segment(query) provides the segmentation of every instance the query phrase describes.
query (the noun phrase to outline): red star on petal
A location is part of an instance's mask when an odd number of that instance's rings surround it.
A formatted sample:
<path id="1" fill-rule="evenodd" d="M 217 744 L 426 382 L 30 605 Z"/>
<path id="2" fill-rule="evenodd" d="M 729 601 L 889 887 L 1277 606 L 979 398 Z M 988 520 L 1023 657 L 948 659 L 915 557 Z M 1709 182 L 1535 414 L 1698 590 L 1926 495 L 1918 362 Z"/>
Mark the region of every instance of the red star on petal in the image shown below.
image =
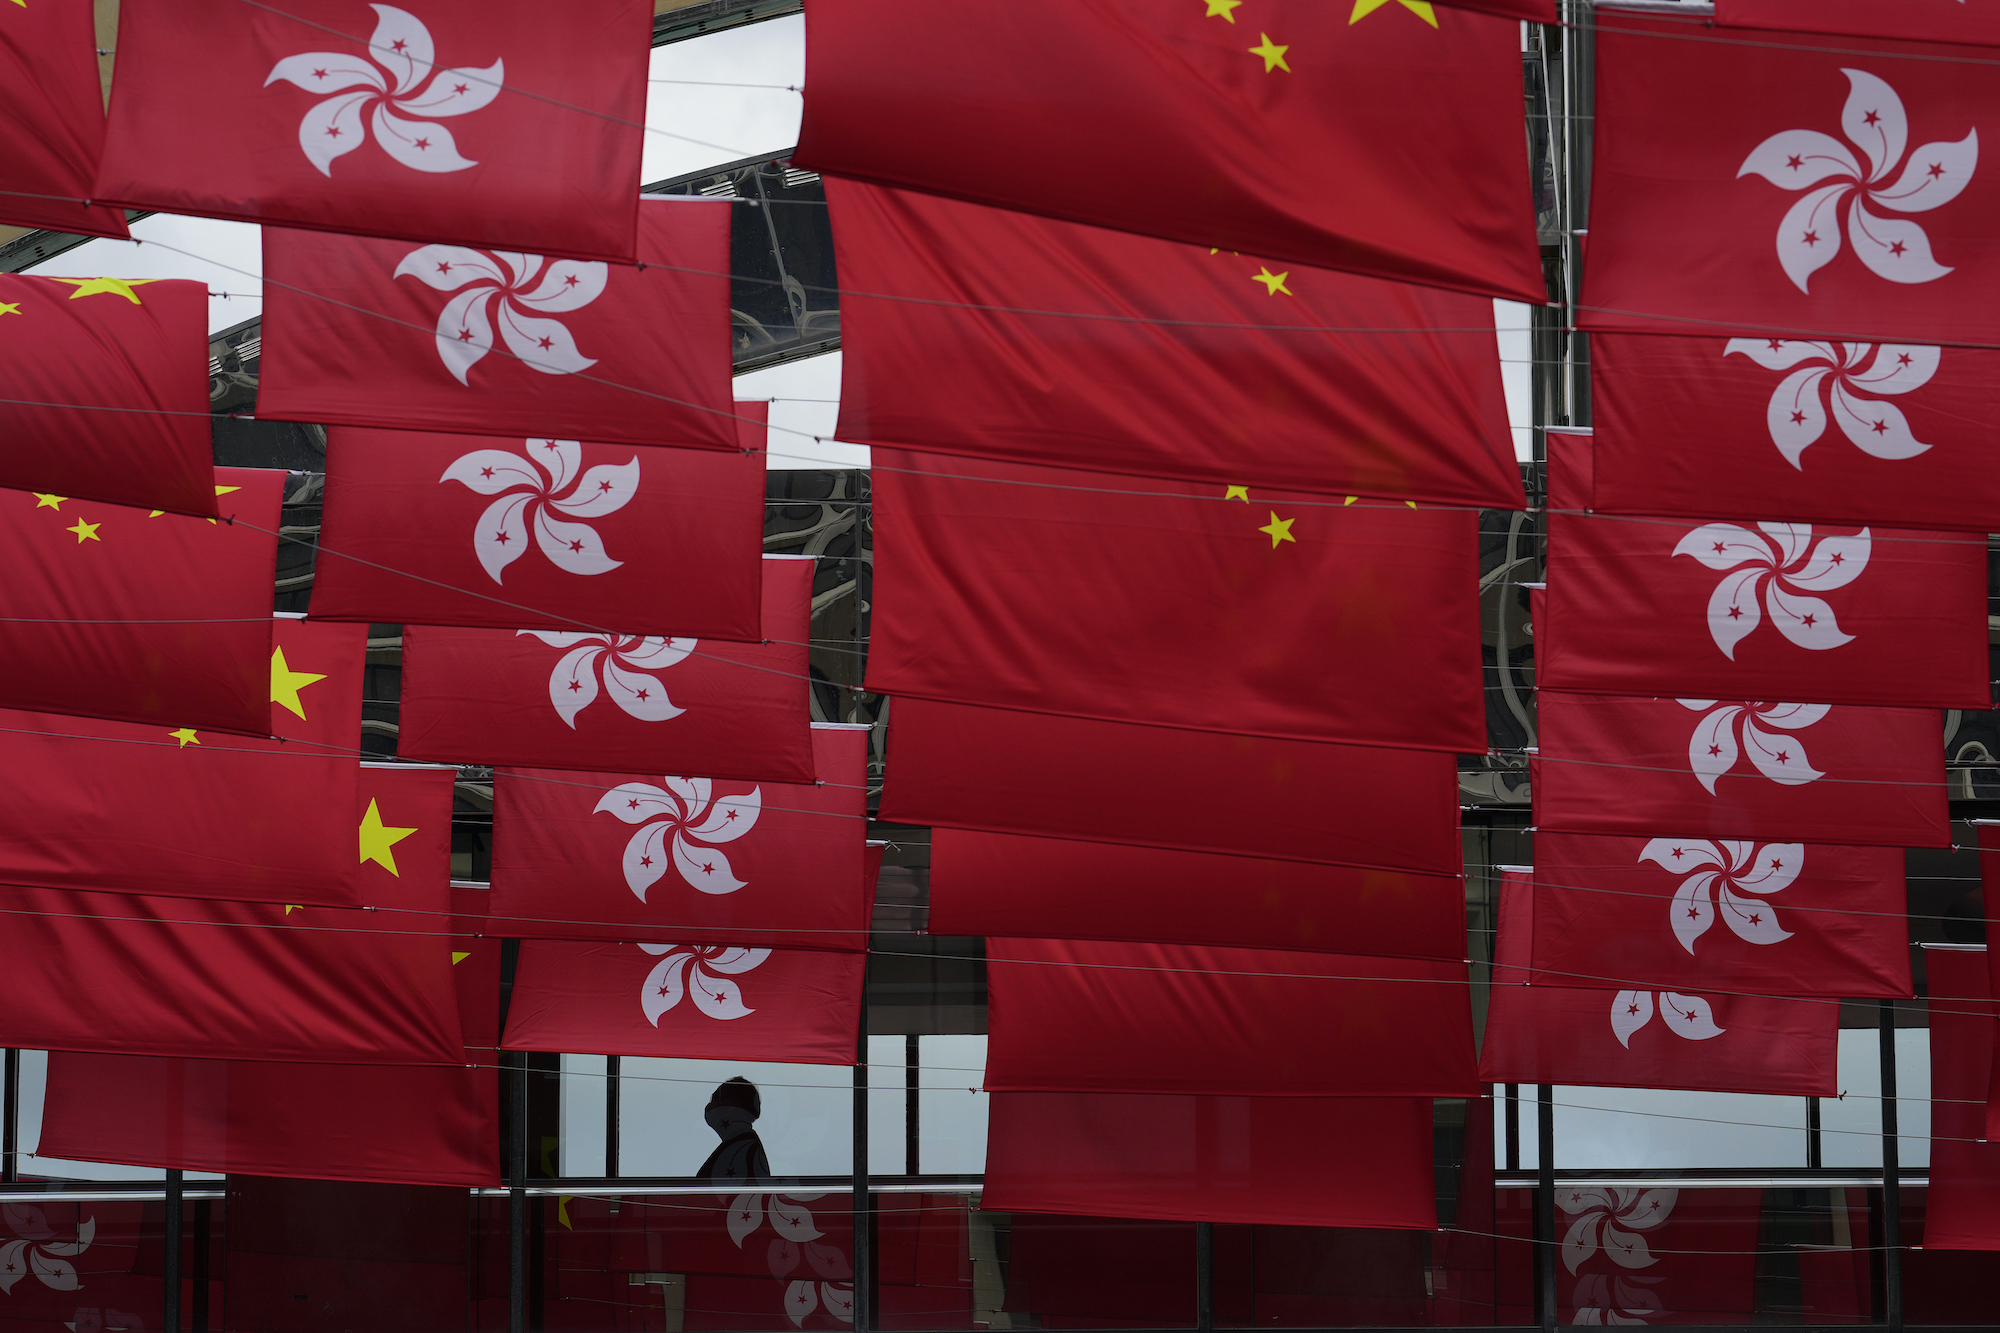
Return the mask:
<path id="1" fill-rule="evenodd" d="M 669 994 L 669 988 L 663 984 L 656 993 L 663 996 Z"/>
<path id="2" fill-rule="evenodd" d="M 464 95 L 468 90 L 468 85 L 461 83 L 454 85 L 453 91 L 455 95 Z"/>
<path id="3" fill-rule="evenodd" d="M 1694 907 L 1687 908 L 1686 916 L 1690 919 L 1698 919 L 1700 914 L 1699 909 Z"/>
<path id="4" fill-rule="evenodd" d="M 641 863 L 643 867 L 650 867 L 653 859 L 648 856 L 641 858 Z"/>
<path id="5" fill-rule="evenodd" d="M 482 476 L 486 478 L 491 478 L 494 474 L 494 470 L 490 467 L 483 467 L 481 471 Z"/>
<path id="6" fill-rule="evenodd" d="M 1903 255 L 1906 248 L 1905 243 L 1900 241 L 1896 241 L 1889 246 L 1891 254 L 1899 257 Z"/>
<path id="7" fill-rule="evenodd" d="M 1933 163 L 1928 166 L 1927 171 L 1928 175 L 1933 179 L 1941 177 L 1944 173 L 1944 169 L 1941 163 Z"/>
<path id="8" fill-rule="evenodd" d="M 603 480 L 600 484 L 600 492 L 610 492 L 613 488 L 613 483 Z"/>
<path id="9" fill-rule="evenodd" d="M 407 42 L 402 39 L 397 39 L 392 42 L 392 48 L 399 53 L 405 52 L 407 48 Z"/>
<path id="10" fill-rule="evenodd" d="M 538 344 L 542 349 L 547 350 L 552 348 L 552 339 L 546 336 L 538 339 Z"/>
<path id="11" fill-rule="evenodd" d="M 1709 754 L 1712 756 L 1718 756 L 1719 758 L 1720 749 L 1719 745 L 1712 745 L 1709 748 Z"/>
<path id="12" fill-rule="evenodd" d="M 1725 543 L 1718 541 L 1713 544 L 1713 548 L 1716 553 L 1722 553 L 1725 549 Z"/>
<path id="13" fill-rule="evenodd" d="M 494 540 L 504 545 L 511 540 L 510 535 L 503 530 L 495 534 Z"/>
<path id="14" fill-rule="evenodd" d="M 1742 613 L 1741 608 L 1736 606 L 1731 606 L 1728 613 L 1731 619 L 1741 618 Z"/>
<path id="15" fill-rule="evenodd" d="M 1761 914 L 1751 913 L 1748 918 L 1749 922 L 1754 925 L 1761 924 Z"/>
<path id="16" fill-rule="evenodd" d="M 1677 847 L 1672 849 L 1671 854 L 1674 858 L 1680 858 L 1684 853 L 1682 848 Z"/>
<path id="17" fill-rule="evenodd" d="M 438 271 L 442 274 L 449 272 L 452 266 L 449 262 L 439 262 L 436 266 Z"/>
<path id="18" fill-rule="evenodd" d="M 1869 125 L 1876 125 L 1879 121 L 1879 113 L 1874 110 L 1868 110 L 1864 116 L 1864 122 Z"/>
<path id="19" fill-rule="evenodd" d="M 1775 870 L 1783 868 L 1783 863 L 1781 859 L 1776 859 L 1774 858 L 1771 863 L 1771 867 Z"/>
<path id="20" fill-rule="evenodd" d="M 1802 424 L 1807 420 L 1806 415 L 1801 411 L 1794 411 L 1791 415 L 1791 419 L 1794 424 Z"/>
<path id="21" fill-rule="evenodd" d="M 573 540 L 570 544 L 570 549 L 574 552 L 581 552 L 583 545 L 579 540 Z"/>
<path id="22" fill-rule="evenodd" d="M 628 800 L 628 809 L 638 809 L 639 803 L 636 798 Z"/>
<path id="23" fill-rule="evenodd" d="M 429 146 L 429 140 L 425 138 L 419 138 L 414 141 L 415 146 L 421 150 L 426 150 Z"/>
<path id="24" fill-rule="evenodd" d="M 636 692 L 636 697 L 642 701 L 649 699 L 649 691 L 642 688 Z"/>
<path id="25" fill-rule="evenodd" d="M 578 692 L 581 688 L 580 682 L 573 680 L 568 687 L 572 692 Z"/>
<path id="26" fill-rule="evenodd" d="M 1800 169 L 1802 166 L 1802 157 L 1798 155 L 1793 155 L 1788 157 L 1787 164 L 1788 169 Z"/>
<path id="27" fill-rule="evenodd" d="M 1835 551 L 1830 558 L 1831 562 L 1835 564 L 1841 564 L 1844 560 L 1844 554 Z"/>
<path id="28" fill-rule="evenodd" d="M 1636 1015 L 1639 1011 L 1639 1006 L 1635 1004 L 1628 1004 L 1627 1013 L 1631 1015 Z"/>
<path id="29" fill-rule="evenodd" d="M 709 874 L 714 872 L 714 865 L 711 863 L 706 863 L 701 868 L 704 874 Z"/>
<path id="30" fill-rule="evenodd" d="M 330 137 L 338 137 L 343 133 L 339 126 L 329 126 L 325 133 Z"/>
<path id="31" fill-rule="evenodd" d="M 1879 420 L 1872 424 L 1872 428 L 1873 432 L 1879 434 L 1886 433 L 1887 428 L 1885 420 Z"/>
<path id="32" fill-rule="evenodd" d="M 1817 233 L 1809 231 L 1802 236 L 1803 241 L 1810 246 L 1817 244 L 1818 238 Z"/>
<path id="33" fill-rule="evenodd" d="M 577 275 L 572 274 L 564 276 L 565 285 L 573 287 L 578 284 L 580 280 Z"/>
<path id="34" fill-rule="evenodd" d="M 1908 366 L 1913 362 L 1910 354 L 1905 353 L 1898 355 L 1898 363 L 1902 366 Z"/>
<path id="35" fill-rule="evenodd" d="M 1815 623 L 1816 619 L 1815 615 L 1808 613 L 1801 618 L 1804 625 L 1811 628 Z"/>
<path id="36" fill-rule="evenodd" d="M 328 71 L 325 69 L 315 69 L 313 72 L 313 77 L 322 79 L 328 76 Z"/>
<path id="37" fill-rule="evenodd" d="M 469 329 L 462 328 L 458 337 L 459 341 L 464 342 L 469 342 L 474 340 L 474 336 Z"/>

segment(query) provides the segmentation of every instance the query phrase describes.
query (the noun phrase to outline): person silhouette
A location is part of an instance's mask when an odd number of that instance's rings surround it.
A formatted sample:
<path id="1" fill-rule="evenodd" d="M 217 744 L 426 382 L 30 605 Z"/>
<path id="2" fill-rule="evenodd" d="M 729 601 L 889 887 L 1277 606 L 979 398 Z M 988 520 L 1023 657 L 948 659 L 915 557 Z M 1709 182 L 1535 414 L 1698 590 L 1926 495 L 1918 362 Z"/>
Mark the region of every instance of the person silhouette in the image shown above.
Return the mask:
<path id="1" fill-rule="evenodd" d="M 697 1171 L 697 1179 L 716 1184 L 769 1184 L 772 1169 L 754 1125 L 761 1113 L 761 1096 L 756 1086 L 741 1076 L 734 1076 L 717 1086 L 704 1110 L 704 1119 L 722 1140 Z"/>

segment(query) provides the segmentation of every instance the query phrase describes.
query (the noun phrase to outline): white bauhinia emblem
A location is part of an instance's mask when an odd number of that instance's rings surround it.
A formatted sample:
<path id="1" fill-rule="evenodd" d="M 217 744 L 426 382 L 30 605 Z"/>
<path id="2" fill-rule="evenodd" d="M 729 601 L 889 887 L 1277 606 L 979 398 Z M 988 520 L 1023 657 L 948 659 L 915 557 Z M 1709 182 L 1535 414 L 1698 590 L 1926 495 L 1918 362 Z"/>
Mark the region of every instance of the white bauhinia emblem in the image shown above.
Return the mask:
<path id="1" fill-rule="evenodd" d="M 1705 998 L 1658 991 L 1658 1011 L 1665 1020 L 1668 1029 L 1684 1039 L 1705 1040 L 1722 1034 L 1724 1030 L 1715 1024 L 1710 1003 Z M 1614 1034 L 1621 1045 L 1628 1048 L 1631 1036 L 1650 1022 L 1655 1013 L 1654 993 L 1642 990 L 1617 991 L 1612 1001 L 1610 1019 Z"/>
<path id="2" fill-rule="evenodd" d="M 609 277 L 607 263 L 566 259 L 547 261 L 540 255 L 501 251 L 488 252 L 454 245 L 425 245 L 409 253 L 397 265 L 393 277 L 413 276 L 435 290 L 458 293 L 447 301 L 437 317 L 435 340 L 443 365 L 461 383 L 469 386 L 468 371 L 492 349 L 495 302 L 500 333 L 510 352 L 530 369 L 549 374 L 576 374 L 597 362 L 581 353 L 565 324 L 545 316 L 574 311 L 591 303 L 605 290 Z"/>
<path id="3" fill-rule="evenodd" d="M 597 699 L 601 688 L 622 711 L 641 721 L 663 721 L 679 716 L 684 710 L 673 705 L 658 677 L 648 673 L 669 668 L 691 655 L 699 640 L 590 633 L 518 631 L 518 635 L 534 637 L 552 647 L 569 649 L 551 671 L 550 701 L 565 723 L 574 729 L 576 715 Z"/>
<path id="4" fill-rule="evenodd" d="M 1638 857 L 1684 877 L 1669 907 L 1671 926 L 1683 948 L 1693 955 L 1695 942 L 1719 919 L 1737 936 L 1750 944 L 1767 945 L 1791 938 L 1791 933 L 1782 929 L 1772 906 L 1761 898 L 1783 891 L 1795 881 L 1803 866 L 1803 844 L 1758 844 L 1745 840 L 1718 841 L 1651 839 Z"/>
<path id="5" fill-rule="evenodd" d="M 1803 293 L 1811 275 L 1838 256 L 1842 234 L 1840 204 L 1851 195 L 1846 214 L 1847 237 L 1861 262 L 1883 279 L 1906 284 L 1930 282 L 1953 271 L 1935 261 L 1926 232 L 1912 219 L 1880 217 L 1869 211 L 1868 203 L 1899 213 L 1922 213 L 1951 201 L 1968 185 L 1976 167 L 1978 150 L 1976 129 L 1955 143 L 1929 143 L 1914 151 L 1893 183 L 1888 179 L 1904 157 L 1909 125 L 1900 97 L 1882 78 L 1861 70 L 1843 69 L 1851 89 L 1840 116 L 1840 129 L 1867 160 L 1866 170 L 1846 143 L 1819 131 L 1796 129 L 1773 135 L 1754 148 L 1739 168 L 1738 177 L 1754 173 L 1787 190 L 1809 190 L 1788 211 L 1779 226 L 1775 245 L 1783 270 Z"/>
<path id="6" fill-rule="evenodd" d="M 1799 737 L 1774 733 L 1804 729 L 1825 718 L 1832 711 L 1830 705 L 1677 699 L 1682 707 L 1704 713 L 1691 734 L 1688 751 L 1690 767 L 1697 780 L 1714 796 L 1718 778 L 1731 772 L 1745 753 L 1758 771 L 1771 780 L 1786 786 L 1804 785 L 1826 775 L 1811 766 Z"/>
<path id="7" fill-rule="evenodd" d="M 1621 1274 L 1589 1273 L 1579 1278 L 1572 1297 L 1573 1315 L 1572 1326 L 1644 1326 L 1648 1316 L 1657 1316 L 1665 1311 L 1660 1296 L 1649 1288 L 1663 1280 L 1657 1277 L 1630 1278 Z"/>
<path id="8" fill-rule="evenodd" d="M 623 562 L 610 558 L 595 529 L 577 520 L 603 517 L 624 507 L 635 496 L 641 472 L 636 454 L 626 465 L 601 464 L 580 475 L 581 445 L 572 440 L 526 439 L 526 457 L 495 449 L 477 450 L 455 459 L 439 480 L 459 482 L 479 494 L 501 496 L 479 516 L 474 532 L 475 554 L 493 581 L 500 584 L 505 567 L 527 552 L 529 533 L 549 560 L 565 572 L 589 576 L 618 568 Z"/>
<path id="9" fill-rule="evenodd" d="M 1852 443 L 1872 457 L 1893 461 L 1914 457 L 1932 447 L 1916 440 L 1901 409 L 1872 395 L 1901 395 L 1920 388 L 1932 378 L 1941 362 L 1941 349 L 1926 345 L 1842 343 L 1735 338 L 1728 340 L 1724 355 L 1743 354 L 1768 370 L 1791 371 L 1774 389 L 1767 408 L 1767 426 L 1774 445 L 1794 467 L 1802 470 L 1802 452 L 1822 436 L 1830 414 L 1821 389 L 1830 401 L 1832 419 Z"/>
<path id="10" fill-rule="evenodd" d="M 1600 1249 L 1618 1266 L 1629 1269 L 1649 1267 L 1657 1262 L 1641 1233 L 1656 1229 L 1669 1218 L 1678 1196 L 1677 1188 L 1640 1189 L 1636 1188 L 1569 1186 L 1558 1191 L 1557 1200 L 1564 1213 L 1575 1218 L 1562 1242 L 1564 1264 L 1572 1274 Z"/>
<path id="11" fill-rule="evenodd" d="M 706 894 L 728 894 L 745 887 L 745 882 L 736 878 L 727 857 L 715 845 L 739 839 L 753 828 L 761 811 L 761 787 L 743 795 L 713 798 L 711 779 L 663 777 L 664 788 L 636 782 L 620 784 L 602 797 L 593 812 L 609 812 L 627 824 L 641 825 L 628 842 L 623 855 L 623 871 L 629 887 L 643 903 L 648 889 L 664 875 L 669 859 L 686 883 Z"/>
<path id="12" fill-rule="evenodd" d="M 0 1214 L 17 1236 L 0 1246 L 0 1292 L 10 1295 L 16 1283 L 31 1273 L 45 1286 L 58 1291 L 75 1291 L 81 1287 L 81 1279 L 70 1260 L 86 1251 L 93 1242 L 96 1228 L 94 1217 L 84 1219 L 77 1227 L 74 1240 L 55 1240 L 56 1234 L 41 1206 L 10 1202 L 0 1206 Z"/>
<path id="13" fill-rule="evenodd" d="M 819 1193 L 740 1193 L 730 1202 L 725 1223 L 733 1243 L 741 1250 L 745 1239 L 757 1231 L 767 1219 L 776 1235 L 766 1254 L 773 1274 L 781 1278 L 803 1267 L 815 1276 L 789 1280 L 783 1301 L 787 1317 L 794 1326 L 801 1326 L 806 1318 L 820 1309 L 840 1322 L 853 1323 L 853 1269 L 846 1255 L 834 1246 L 818 1243 L 825 1234 L 817 1227 L 812 1211 L 804 1205 L 823 1196 Z"/>
<path id="14" fill-rule="evenodd" d="M 1810 650 L 1827 650 L 1854 641 L 1838 625 L 1831 607 L 1823 599 L 1805 594 L 1834 590 L 1851 582 L 1866 568 L 1872 545 L 1871 531 L 1829 536 L 1814 544 L 1812 525 L 1764 522 L 1754 532 L 1735 523 L 1708 523 L 1687 533 L 1674 548 L 1672 556 L 1689 555 L 1711 570 L 1730 571 L 1711 595 L 1707 610 L 1708 625 L 1716 646 L 1733 661 L 1735 645 L 1757 628 L 1761 619 L 1757 593 L 1762 586 L 1764 606 L 1778 630 L 1795 645 Z"/>
<path id="15" fill-rule="evenodd" d="M 377 143 L 392 159 L 415 170 L 437 173 L 461 171 L 478 164 L 461 156 L 448 129 L 429 120 L 477 111 L 495 100 L 504 82 L 504 60 L 483 69 L 434 67 L 434 43 L 426 26 L 410 12 L 389 5 L 373 4 L 378 21 L 365 58 L 344 53 L 310 52 L 280 59 L 265 81 L 265 86 L 282 79 L 313 93 L 333 94 L 306 111 L 299 130 L 300 145 L 309 161 L 328 177 L 333 160 L 363 146 L 368 137 L 363 115 L 373 104 L 369 121 Z M 421 119 L 407 121 L 391 111 Z"/>
<path id="16" fill-rule="evenodd" d="M 739 1019 L 756 1011 L 745 1005 L 739 985 L 729 977 L 749 972 L 767 960 L 773 951 L 732 946 L 685 946 L 642 943 L 639 947 L 648 954 L 663 956 L 646 977 L 641 996 L 642 1009 L 650 1024 L 657 1027 L 661 1015 L 676 1007 L 683 998 L 691 997 L 695 1008 L 708 1017 L 722 1021 Z"/>

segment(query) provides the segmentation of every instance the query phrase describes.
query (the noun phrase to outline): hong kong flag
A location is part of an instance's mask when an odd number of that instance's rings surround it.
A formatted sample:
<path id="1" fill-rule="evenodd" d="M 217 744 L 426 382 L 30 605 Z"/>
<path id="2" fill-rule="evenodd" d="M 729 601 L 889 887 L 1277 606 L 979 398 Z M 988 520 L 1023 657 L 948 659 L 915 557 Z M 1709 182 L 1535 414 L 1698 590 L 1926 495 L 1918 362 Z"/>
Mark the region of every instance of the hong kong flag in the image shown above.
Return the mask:
<path id="1" fill-rule="evenodd" d="M 1455 757 L 1438 752 L 1321 744 L 1089 720 L 902 698 L 890 708 L 888 779 L 879 817 L 887 821 L 1212 853 L 1405 870 L 1455 877 L 1462 872 Z"/>
<path id="2" fill-rule="evenodd" d="M 827 186 L 843 288 L 840 438 L 979 457 L 1226 484 L 1269 484 L 1313 491 L 1510 508 L 1524 504 L 1494 353 L 1491 304 L 1479 298 L 1286 264 L 904 191 L 829 179 Z"/>
<path id="3" fill-rule="evenodd" d="M 1479 1065 L 1481 1081 L 1621 1087 L 1651 1087 L 1791 1095 L 1837 1096 L 1836 1061 L 1839 1001 L 1722 993 L 1692 994 L 1653 989 L 1582 988 L 1542 982 L 1569 980 L 1534 971 L 1529 967 L 1530 939 L 1535 935 L 1534 894 L 1527 872 L 1503 872 L 1495 971 Z"/>
<path id="4" fill-rule="evenodd" d="M 1463 882 L 1460 877 L 1004 834 L 937 827 L 932 832 L 928 929 L 934 934 L 1143 941 L 1459 960 L 1465 952 Z M 1219 885 L 1232 886 L 1226 898 L 1217 895 Z"/>
<path id="5" fill-rule="evenodd" d="M 20 3 L 0 15 L 0 182 L 0 222 L 120 239 L 128 235 L 123 210 L 90 203 L 105 132 L 105 114 L 91 0 L 47 0 L 37 4 Z"/>
<path id="6" fill-rule="evenodd" d="M 787 951 L 727 945 L 644 943 L 603 944 L 529 939 L 522 944 L 507 1016 L 503 1049 L 850 1065 L 856 1061 L 865 957 L 859 954 L 825 951 Z"/>
<path id="7" fill-rule="evenodd" d="M 730 381 L 728 205 L 715 201 L 649 197 L 639 206 L 639 268 L 462 245 L 426 245 L 267 227 L 263 233 L 265 293 L 258 415 L 281 420 L 733 450 L 741 447 Z"/>
<path id="8" fill-rule="evenodd" d="M 1465 965 L 1329 954 L 1168 945 L 997 938 L 988 941 L 990 1033 L 985 1086 L 989 1091 L 1190 1093 L 1266 1096 L 1466 1096 L 1475 1080 Z"/>
<path id="9" fill-rule="evenodd" d="M 0 491 L 0 565 L 9 575 L 0 586 L 0 615 L 7 623 L 0 647 L 0 704 L 16 708 L 120 719 L 138 723 L 269 734 L 268 667 L 272 652 L 270 602 L 284 472 L 219 468 L 212 483 L 228 523 L 19 490 Z"/>
<path id="10" fill-rule="evenodd" d="M 1879 0 L 1717 0 L 1715 22 L 1722 27 L 1747 27 L 1839 35 L 2000 46 L 2000 16 L 1987 6 L 1962 0 L 1897 0 L 1892 5 Z"/>
<path id="11" fill-rule="evenodd" d="M 1889 342 L 2000 344 L 2000 310 L 1983 297 L 2000 279 L 2000 174 L 1980 168 L 1978 146 L 2000 119 L 2000 86 L 1981 62 L 1936 61 L 1934 49 L 1905 42 L 1845 40 L 1831 46 L 1757 31 L 1726 41 L 1689 40 L 1695 20 L 1609 13 L 1598 26 L 1592 224 L 1579 321 L 1588 329 L 1673 333 L 1720 332 L 1779 339 L 1837 338 Z"/>
<path id="12" fill-rule="evenodd" d="M 1872 708 L 1838 705 L 1584 695 L 1544 689 L 1537 696 L 1539 754 L 1531 764 L 1537 826 L 1570 832 L 1652 834 L 1665 829 L 1712 837 L 1939 847 L 1951 845 L 1939 714 L 1933 710 Z"/>
<path id="13" fill-rule="evenodd" d="M 593 772 L 694 773 L 724 778 L 796 783 L 814 780 L 807 655 L 814 560 L 766 557 L 763 563 L 762 619 L 764 642 L 752 644 L 616 633 L 406 627 L 398 751 L 405 758 L 527 767 L 578 768 Z"/>
<path id="14" fill-rule="evenodd" d="M 335 427 L 328 432 L 326 488 L 311 607 L 313 616 L 384 623 L 663 633 L 738 640 L 758 640 L 765 469 L 762 453 L 639 448 L 540 438 L 502 443 L 488 437 Z M 739 405 L 761 424 L 768 404 Z"/>
<path id="15" fill-rule="evenodd" d="M 1904 858 L 1901 849 L 1679 837 L 1598 837 L 1539 831 L 1536 837 L 1532 960 L 1539 981 L 1590 986 L 1611 978 L 1623 984 L 1681 990 L 1712 988 L 1779 995 L 1908 997 L 1912 992 L 1905 924 Z"/>
<path id="16" fill-rule="evenodd" d="M 491 910 L 495 933 L 524 938 L 631 940 L 666 934 L 690 943 L 743 942 L 787 948 L 866 949 L 875 887 L 864 880 L 867 726 L 813 724 L 814 783 L 717 782 L 704 777 L 602 775 L 507 769 L 496 775 Z"/>
<path id="17" fill-rule="evenodd" d="M 577 0 L 555 16 L 531 7 L 494 8 L 474 0 L 427 0 L 412 9 L 342 0 L 291 0 L 282 8 L 241 6 L 233 0 L 189 0 L 170 6 L 137 5 L 119 15 L 117 77 L 96 197 L 136 208 L 632 262 L 634 192 L 641 156 L 651 9 L 643 0 Z"/>
<path id="18" fill-rule="evenodd" d="M 807 33 L 811 83 L 795 162 L 832 174 L 1259 256 L 1537 303 L 1547 299 L 1522 182 L 1527 170 L 1520 120 L 1519 29 L 1513 21 L 1422 4 L 1325 5 L 1294 0 L 1262 0 L 1245 8 L 1223 3 L 1140 22 L 1114 0 L 955 7 L 914 16 L 899 0 L 842 0 L 817 6 Z"/>
<path id="19" fill-rule="evenodd" d="M 1924 961 L 1928 982 L 1932 1052 L 1931 1171 L 1923 1240 L 1925 1248 L 2000 1250 L 2000 1142 L 1995 1142 L 1989 1091 L 1996 1053 L 2000 1053 L 2000 1010 L 1989 984 L 1987 959 L 1981 950 L 1925 944 Z"/>
<path id="20" fill-rule="evenodd" d="M 1477 633 L 1477 524 L 1473 511 L 1319 499 L 1252 489 L 1123 479 L 1119 486 L 1095 474 L 878 449 L 873 484 L 877 561 L 868 688 L 895 695 L 1283 738 L 1477 752 L 1487 744 Z"/>

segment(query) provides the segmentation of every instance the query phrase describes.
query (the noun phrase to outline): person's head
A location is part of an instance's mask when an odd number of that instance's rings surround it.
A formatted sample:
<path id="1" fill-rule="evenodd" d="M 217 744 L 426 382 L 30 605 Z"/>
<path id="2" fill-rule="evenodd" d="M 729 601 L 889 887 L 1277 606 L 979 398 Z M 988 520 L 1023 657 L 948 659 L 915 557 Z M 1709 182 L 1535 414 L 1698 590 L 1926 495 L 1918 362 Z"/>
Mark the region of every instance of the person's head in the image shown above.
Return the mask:
<path id="1" fill-rule="evenodd" d="M 741 1076 L 734 1076 L 717 1086 L 704 1110 L 704 1120 L 720 1137 L 729 1138 L 746 1131 L 761 1114 L 761 1096 L 755 1085 Z"/>

